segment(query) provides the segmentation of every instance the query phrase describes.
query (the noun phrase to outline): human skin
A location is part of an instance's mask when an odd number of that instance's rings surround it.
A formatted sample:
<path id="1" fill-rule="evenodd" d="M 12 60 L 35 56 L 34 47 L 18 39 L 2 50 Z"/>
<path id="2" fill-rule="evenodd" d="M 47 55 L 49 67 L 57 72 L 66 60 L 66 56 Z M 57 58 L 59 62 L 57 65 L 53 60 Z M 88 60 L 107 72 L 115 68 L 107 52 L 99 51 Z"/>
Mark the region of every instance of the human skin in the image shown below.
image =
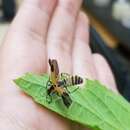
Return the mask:
<path id="1" fill-rule="evenodd" d="M 91 79 L 96 79 L 109 88 L 117 92 L 115 82 L 111 71 L 106 61 L 101 55 L 97 54 L 92 54 L 91 50 L 89 46 L 89 24 L 87 16 L 80 10 L 80 8 L 83 0 L 25 0 L 16 16 L 11 25 L 0 48 L 0 129 L 3 130 L 73 130 L 86 130 L 86 128 L 81 127 L 81 126 L 71 122 L 48 110 L 35 103 L 32 99 L 25 94 L 14 84 L 12 80 L 20 76 L 24 73 L 29 72 L 40 74 L 47 73 L 49 68 L 47 61 L 48 58 L 57 59 L 60 67 L 60 72 L 66 72 L 71 74 L 75 74 Z"/>

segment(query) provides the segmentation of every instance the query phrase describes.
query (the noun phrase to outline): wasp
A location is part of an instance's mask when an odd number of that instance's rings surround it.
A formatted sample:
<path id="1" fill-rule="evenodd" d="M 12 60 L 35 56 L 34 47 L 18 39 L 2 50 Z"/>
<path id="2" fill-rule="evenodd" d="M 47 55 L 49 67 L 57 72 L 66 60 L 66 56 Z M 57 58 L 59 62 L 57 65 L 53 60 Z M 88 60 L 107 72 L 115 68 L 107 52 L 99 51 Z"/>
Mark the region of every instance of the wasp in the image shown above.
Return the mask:
<path id="1" fill-rule="evenodd" d="M 49 88 L 47 90 L 47 95 L 52 96 L 50 95 L 56 94 L 62 97 L 63 102 L 66 107 L 68 108 L 72 103 L 72 101 L 69 95 L 70 92 L 69 91 L 67 88 L 67 87 L 80 84 L 83 83 L 83 79 L 79 76 L 75 75 L 76 76 L 72 76 L 66 73 L 63 73 L 59 74 L 59 67 L 57 62 L 54 58 L 53 60 L 49 59 L 50 71 L 51 71 L 50 78 L 47 84 L 47 88 L 49 85 Z M 77 90 L 79 88 L 76 88 L 73 92 Z M 51 100 L 50 101 L 51 103 Z"/>
<path id="2" fill-rule="evenodd" d="M 49 59 L 50 71 L 51 71 L 50 78 L 47 84 L 47 95 L 52 96 L 54 94 L 58 94 L 56 95 L 61 96 L 62 99 L 64 104 L 67 108 L 72 104 L 72 101 L 69 95 L 64 86 L 59 83 L 59 79 L 60 77 L 59 73 L 59 69 L 57 61 L 54 59 L 53 60 Z M 51 100 L 48 102 L 51 102 L 52 98 Z M 49 89 L 48 87 L 49 85 Z"/>

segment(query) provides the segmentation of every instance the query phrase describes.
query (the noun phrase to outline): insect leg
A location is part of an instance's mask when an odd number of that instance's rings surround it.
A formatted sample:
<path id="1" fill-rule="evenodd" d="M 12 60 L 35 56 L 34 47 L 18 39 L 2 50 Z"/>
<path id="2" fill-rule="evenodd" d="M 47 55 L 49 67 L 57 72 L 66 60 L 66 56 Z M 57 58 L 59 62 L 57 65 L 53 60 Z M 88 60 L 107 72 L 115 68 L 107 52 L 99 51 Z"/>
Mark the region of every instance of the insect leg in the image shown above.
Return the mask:
<path id="1" fill-rule="evenodd" d="M 46 95 L 46 101 L 50 104 L 52 101 L 52 96 L 50 95 Z"/>
<path id="2" fill-rule="evenodd" d="M 46 84 L 46 87 L 45 87 L 47 91 L 49 85 L 49 88 L 51 86 L 51 82 L 50 79 L 49 79 Z M 42 97 L 46 94 L 42 92 L 42 88 L 43 90 L 42 86 L 39 91 L 40 91 L 40 94 Z"/>
<path id="3" fill-rule="evenodd" d="M 70 92 L 71 93 L 73 93 L 79 89 L 79 85 L 77 88 Z"/>
<path id="4" fill-rule="evenodd" d="M 50 91 L 52 88 L 52 82 L 50 81 L 50 77 L 46 84 L 46 101 L 49 103 L 53 102 L 52 101 L 52 96 L 50 94 L 51 92 Z"/>
<path id="5" fill-rule="evenodd" d="M 54 85 L 51 85 L 51 87 L 47 89 L 47 93 L 46 91 L 47 94 L 46 99 L 48 103 L 51 103 L 52 102 L 52 98 L 53 94 L 55 94 L 56 93 L 54 87 Z"/>
<path id="6" fill-rule="evenodd" d="M 67 78 L 71 76 L 67 73 L 62 73 L 61 72 L 60 77 L 62 80 Z"/>
<path id="7" fill-rule="evenodd" d="M 68 87 L 66 86 L 64 86 L 67 92 L 70 93 L 71 93 L 68 89 Z"/>
<path id="8" fill-rule="evenodd" d="M 50 77 L 46 84 L 46 89 L 49 87 L 51 87 L 52 83 L 50 80 Z"/>
<path id="9" fill-rule="evenodd" d="M 73 93 L 79 89 L 79 86 L 75 89 L 71 91 L 69 91 L 67 86 L 65 86 L 65 90 L 66 89 L 68 93 Z"/>

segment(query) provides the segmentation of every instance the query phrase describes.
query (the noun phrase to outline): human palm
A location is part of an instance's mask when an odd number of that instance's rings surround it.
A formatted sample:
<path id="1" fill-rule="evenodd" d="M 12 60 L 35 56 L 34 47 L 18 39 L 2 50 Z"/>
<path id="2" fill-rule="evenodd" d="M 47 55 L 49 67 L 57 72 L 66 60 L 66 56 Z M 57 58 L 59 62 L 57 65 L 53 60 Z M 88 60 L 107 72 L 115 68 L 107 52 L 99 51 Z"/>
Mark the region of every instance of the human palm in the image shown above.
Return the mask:
<path id="1" fill-rule="evenodd" d="M 1 61 L 0 68 L 0 86 L 2 86 L 0 92 L 1 106 L 0 110 L 1 114 L 1 122 L 0 129 L 12 129 L 19 130 L 23 129 L 32 130 L 62 130 L 81 129 L 81 126 L 75 124 L 44 108 L 37 104 L 33 102 L 31 98 L 21 92 L 15 85 L 12 80 L 26 72 L 32 72 L 40 74 L 43 73 L 48 72 L 48 64 L 47 62 L 48 58 L 53 58 L 57 59 L 60 67 L 60 71 L 69 73 L 73 74 L 77 74 L 91 79 L 95 79 L 99 80 L 106 85 L 111 87 L 115 92 L 116 90 L 115 83 L 111 72 L 105 60 L 100 55 L 96 54 L 92 54 L 88 42 L 88 27 L 88 20 L 84 13 L 80 11 L 82 0 L 65 0 L 25 0 L 21 8 L 16 17 L 10 26 L 9 30 L 2 45 L 0 49 L 0 57 Z M 102 65 L 105 68 L 101 68 Z"/>

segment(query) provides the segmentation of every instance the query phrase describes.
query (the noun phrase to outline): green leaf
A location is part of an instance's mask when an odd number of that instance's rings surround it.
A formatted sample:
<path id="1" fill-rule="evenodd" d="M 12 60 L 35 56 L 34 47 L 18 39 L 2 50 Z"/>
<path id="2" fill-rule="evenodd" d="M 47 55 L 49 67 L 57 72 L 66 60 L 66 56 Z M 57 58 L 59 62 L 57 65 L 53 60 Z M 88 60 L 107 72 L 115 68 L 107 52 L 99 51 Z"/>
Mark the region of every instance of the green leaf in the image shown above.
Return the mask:
<path id="1" fill-rule="evenodd" d="M 70 93 L 70 96 L 73 102 L 72 103 L 70 107 L 68 108 L 64 105 L 61 98 L 56 95 L 54 95 L 51 103 L 49 105 L 46 99 L 46 95 L 47 97 L 46 90 L 46 84 L 48 80 L 48 75 L 44 75 L 42 76 L 36 75 L 29 73 L 28 73 L 23 76 L 13 81 L 22 89 L 22 90 L 33 98 L 36 102 L 61 115 L 62 116 L 71 120 L 79 123 L 91 128 L 93 130 L 130 130 L 130 105 L 123 97 L 118 94 L 113 93 L 112 91 L 107 89 L 105 86 L 101 85 L 98 81 L 86 80 L 84 84 L 76 91 L 72 93 Z M 77 86 L 72 86 L 72 90 L 73 89 Z"/>

